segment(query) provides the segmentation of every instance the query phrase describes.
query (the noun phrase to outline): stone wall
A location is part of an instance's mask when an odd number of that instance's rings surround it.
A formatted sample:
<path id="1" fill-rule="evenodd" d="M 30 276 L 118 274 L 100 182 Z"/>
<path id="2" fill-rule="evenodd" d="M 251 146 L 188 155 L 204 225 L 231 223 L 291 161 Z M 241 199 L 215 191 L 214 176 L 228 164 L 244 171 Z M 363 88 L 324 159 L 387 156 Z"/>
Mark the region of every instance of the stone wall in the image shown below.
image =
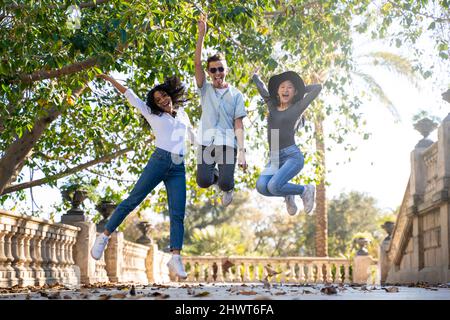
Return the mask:
<path id="1" fill-rule="evenodd" d="M 392 283 L 415 283 L 419 282 L 438 283 L 445 283 L 450 282 L 450 230 L 449 226 L 450 214 L 450 114 L 443 121 L 438 129 L 438 140 L 434 143 L 425 137 L 419 142 L 411 153 L 411 174 L 392 235 L 392 239 L 387 243 L 381 244 L 380 265 L 383 282 Z"/>

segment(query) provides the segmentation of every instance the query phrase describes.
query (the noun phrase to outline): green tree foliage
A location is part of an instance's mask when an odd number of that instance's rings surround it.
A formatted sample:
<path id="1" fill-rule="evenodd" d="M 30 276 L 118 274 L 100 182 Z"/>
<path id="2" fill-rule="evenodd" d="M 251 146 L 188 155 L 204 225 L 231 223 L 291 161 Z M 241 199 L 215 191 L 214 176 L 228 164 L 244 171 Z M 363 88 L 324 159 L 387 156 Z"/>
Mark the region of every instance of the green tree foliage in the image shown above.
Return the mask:
<path id="1" fill-rule="evenodd" d="M 39 2 L 21 1 L 6 1 L 0 10 L 0 151 L 0 192 L 3 201 L 10 197 L 21 197 L 26 188 L 44 184 L 55 186 L 58 180 L 74 174 L 105 182 L 116 181 L 120 189 L 127 191 L 133 184 L 133 179 L 122 179 L 123 173 L 138 176 L 153 149 L 150 130 L 116 92 L 95 79 L 95 73 L 113 71 L 128 75 L 125 83 L 143 98 L 151 86 L 168 75 L 177 74 L 193 89 L 193 55 L 196 38 L 196 21 L 201 11 L 208 12 L 209 20 L 206 44 L 208 51 L 225 51 L 231 70 L 230 81 L 248 94 L 256 93 L 248 84 L 254 65 L 263 65 L 263 77 L 283 68 L 284 62 L 291 58 L 305 75 L 332 65 L 348 70 L 351 65 L 351 22 L 353 15 L 361 15 L 368 6 L 369 0 L 331 1 L 212 1 L 208 2 L 99 0 L 90 2 L 44 0 Z M 249 111 L 249 119 L 258 134 L 247 137 L 250 146 L 260 146 L 266 141 L 262 131 L 265 109 L 261 107 Z M 195 184 L 193 154 L 187 164 L 189 201 L 204 201 L 212 195 L 212 190 L 199 190 Z M 346 77 L 345 72 L 327 82 L 326 89 L 342 96 L 342 107 L 351 108 L 353 102 L 341 89 Z M 258 171 L 254 167 L 248 175 L 238 175 L 238 186 L 253 188 Z M 188 108 L 193 124 L 197 122 L 200 114 L 197 97 L 191 89 L 191 102 Z M 24 168 L 40 172 L 44 178 L 31 182 L 27 181 Z M 71 18 L 70 5 L 78 5 L 80 18 Z M 165 203 L 164 193 L 159 192 L 156 207 Z M 280 47 L 286 54 L 280 57 L 274 54 Z M 352 115 L 353 113 L 336 109 L 340 113 Z"/>
<path id="2" fill-rule="evenodd" d="M 373 10 L 368 11 L 365 19 L 357 27 L 357 31 L 369 31 L 373 38 L 386 38 L 390 40 L 392 44 L 399 48 L 407 46 L 415 53 L 418 60 L 416 67 L 422 69 L 423 63 L 427 68 L 422 70 L 425 77 L 430 77 L 435 66 L 448 66 L 450 51 L 449 45 L 450 39 L 450 2 L 447 0 L 426 0 L 422 1 L 408 0 L 380 0 Z M 422 41 L 425 37 L 433 43 L 435 48 L 435 52 L 432 56 L 431 61 L 424 61 L 423 56 L 424 52 L 417 44 Z"/>

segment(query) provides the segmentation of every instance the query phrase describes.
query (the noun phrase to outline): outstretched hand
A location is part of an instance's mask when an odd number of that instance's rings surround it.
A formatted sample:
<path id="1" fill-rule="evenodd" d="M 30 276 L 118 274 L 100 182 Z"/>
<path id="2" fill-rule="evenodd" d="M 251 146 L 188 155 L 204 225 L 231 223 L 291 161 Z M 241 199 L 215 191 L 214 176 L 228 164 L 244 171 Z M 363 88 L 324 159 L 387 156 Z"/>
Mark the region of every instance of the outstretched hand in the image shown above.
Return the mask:
<path id="1" fill-rule="evenodd" d="M 247 162 L 246 164 L 245 152 L 239 152 L 238 155 L 238 166 L 244 171 L 242 172 L 246 172 L 246 171 L 248 167 Z"/>
<path id="2" fill-rule="evenodd" d="M 205 14 L 201 14 L 199 19 L 198 22 L 198 31 L 199 35 L 204 36 L 206 34 L 207 26 L 207 15 Z"/>
<path id="3" fill-rule="evenodd" d="M 261 68 L 259 65 L 258 67 L 257 67 L 253 70 L 252 75 L 257 74 L 258 74 L 258 73 Z"/>

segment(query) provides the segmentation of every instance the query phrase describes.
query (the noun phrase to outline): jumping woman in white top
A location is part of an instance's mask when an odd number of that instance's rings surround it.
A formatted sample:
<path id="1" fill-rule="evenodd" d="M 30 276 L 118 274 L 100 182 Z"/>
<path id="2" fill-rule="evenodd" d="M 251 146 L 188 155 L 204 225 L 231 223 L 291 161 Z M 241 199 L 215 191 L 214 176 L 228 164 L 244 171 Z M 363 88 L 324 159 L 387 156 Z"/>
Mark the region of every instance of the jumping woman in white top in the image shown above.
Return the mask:
<path id="1" fill-rule="evenodd" d="M 189 119 L 181 105 L 186 101 L 184 97 L 185 89 L 178 78 L 174 77 L 155 87 L 149 91 L 146 103 L 139 99 L 132 90 L 125 87 L 108 75 L 99 75 L 99 77 L 110 82 L 118 91 L 126 97 L 129 103 L 138 109 L 152 127 L 156 140 L 156 148 L 144 170 L 127 199 L 120 203 L 106 224 L 104 232 L 98 236 L 90 253 L 94 259 L 100 259 L 111 234 L 122 222 L 131 211 L 135 209 L 160 182 L 164 182 L 166 188 L 170 218 L 170 249 L 172 253 L 172 257 L 168 264 L 169 271 L 180 278 L 185 279 L 187 275 L 182 264 L 180 253 L 183 243 L 186 194 L 186 183 L 184 162 L 185 148 L 186 137 L 193 141 L 193 134 Z"/>

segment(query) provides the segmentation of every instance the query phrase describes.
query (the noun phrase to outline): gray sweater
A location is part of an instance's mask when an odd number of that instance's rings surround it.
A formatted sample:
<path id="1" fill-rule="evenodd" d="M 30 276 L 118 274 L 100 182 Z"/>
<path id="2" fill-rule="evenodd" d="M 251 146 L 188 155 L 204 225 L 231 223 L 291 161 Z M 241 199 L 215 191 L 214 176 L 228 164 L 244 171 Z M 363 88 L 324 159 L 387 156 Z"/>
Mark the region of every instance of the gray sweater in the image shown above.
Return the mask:
<path id="1" fill-rule="evenodd" d="M 269 107 L 268 126 L 268 138 L 269 146 L 271 151 L 277 151 L 295 144 L 295 133 L 298 121 L 300 120 L 303 113 L 314 99 L 317 97 L 322 88 L 321 84 L 317 84 L 305 86 L 305 90 L 306 94 L 304 98 L 294 103 L 285 110 L 281 111 L 278 110 L 278 103 L 271 98 L 265 85 L 257 74 L 253 74 L 253 79 L 261 96 Z M 273 137 L 274 141 L 272 140 L 272 135 L 278 134 L 278 147 L 276 143 L 276 136 Z M 273 141 L 276 145 L 271 146 Z"/>

